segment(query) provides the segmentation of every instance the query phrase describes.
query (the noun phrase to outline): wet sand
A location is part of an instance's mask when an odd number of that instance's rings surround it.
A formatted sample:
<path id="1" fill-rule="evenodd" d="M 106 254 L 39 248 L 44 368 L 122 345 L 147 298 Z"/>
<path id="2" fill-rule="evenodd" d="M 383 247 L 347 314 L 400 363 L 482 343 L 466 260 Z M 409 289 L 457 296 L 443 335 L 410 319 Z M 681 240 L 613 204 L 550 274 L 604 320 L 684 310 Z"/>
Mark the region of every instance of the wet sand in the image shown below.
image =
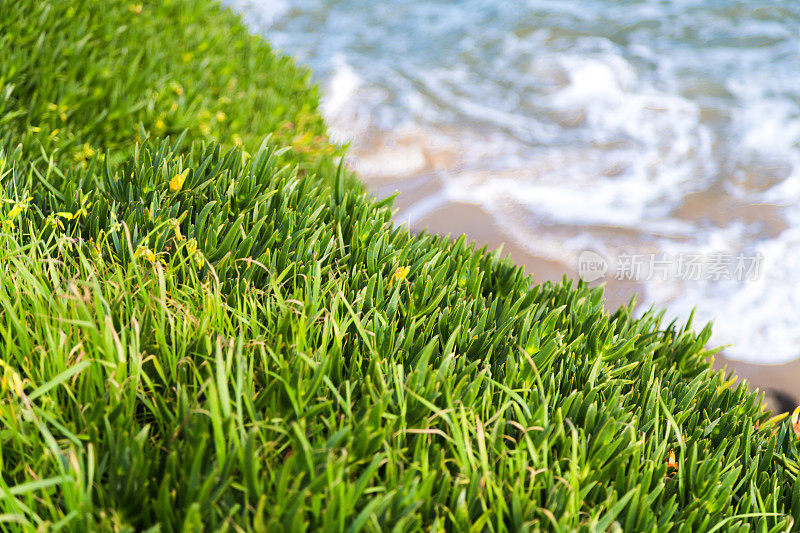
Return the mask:
<path id="1" fill-rule="evenodd" d="M 728 359 L 722 353 L 715 356 L 714 367 L 718 369 L 726 368 L 728 372 L 733 372 L 739 379 L 747 381 L 750 390 L 758 390 L 765 393 L 765 398 L 768 408 L 776 413 L 790 411 L 800 404 L 800 359 L 788 363 L 772 365 L 756 364 Z"/>

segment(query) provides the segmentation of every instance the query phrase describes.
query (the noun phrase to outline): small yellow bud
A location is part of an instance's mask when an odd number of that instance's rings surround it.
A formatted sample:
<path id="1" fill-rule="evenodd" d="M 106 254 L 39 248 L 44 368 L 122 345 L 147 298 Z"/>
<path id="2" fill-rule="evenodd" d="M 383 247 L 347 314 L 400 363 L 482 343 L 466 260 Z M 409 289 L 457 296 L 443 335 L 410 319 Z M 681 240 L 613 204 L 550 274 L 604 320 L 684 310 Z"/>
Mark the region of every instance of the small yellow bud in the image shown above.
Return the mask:
<path id="1" fill-rule="evenodd" d="M 182 189 L 185 180 L 188 175 L 189 169 L 185 169 L 184 171 L 178 174 L 175 174 L 169 183 L 169 187 L 174 193 Z"/>
<path id="2" fill-rule="evenodd" d="M 143 246 L 139 246 L 133 256 L 137 258 L 141 257 L 151 263 L 155 263 L 157 259 L 155 253 L 147 247 Z"/>
<path id="3" fill-rule="evenodd" d="M 401 266 L 396 269 L 391 278 L 388 285 L 391 286 L 395 280 L 399 282 L 405 279 L 410 272 L 410 268 L 406 266 Z"/>
<path id="4" fill-rule="evenodd" d="M 180 225 L 178 221 L 174 219 L 172 223 L 176 240 L 180 242 L 184 240 L 185 240 L 185 238 L 182 234 L 180 230 Z"/>

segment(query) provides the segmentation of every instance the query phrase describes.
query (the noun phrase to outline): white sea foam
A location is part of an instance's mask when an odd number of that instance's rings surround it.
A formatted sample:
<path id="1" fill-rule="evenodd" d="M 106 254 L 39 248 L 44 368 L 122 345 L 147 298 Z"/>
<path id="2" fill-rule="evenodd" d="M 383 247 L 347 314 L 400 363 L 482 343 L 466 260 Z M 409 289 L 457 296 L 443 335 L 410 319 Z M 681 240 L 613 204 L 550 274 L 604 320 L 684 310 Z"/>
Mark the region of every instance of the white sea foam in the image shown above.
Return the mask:
<path id="1" fill-rule="evenodd" d="M 711 155 L 711 134 L 701 122 L 698 106 L 681 97 L 660 92 L 638 78 L 632 66 L 620 57 L 603 53 L 599 57 L 564 55 L 548 59 L 568 74 L 569 82 L 563 87 L 542 98 L 549 108 L 566 115 L 579 116 L 590 139 L 575 139 L 568 147 L 561 144 L 545 145 L 525 150 L 526 161 L 522 171 L 511 174 L 493 173 L 462 174 L 448 180 L 448 190 L 455 200 L 487 203 L 510 200 L 552 221 L 576 224 L 610 224 L 628 227 L 636 226 L 646 220 L 666 216 L 687 193 L 706 188 L 715 168 Z"/>
<path id="2" fill-rule="evenodd" d="M 325 85 L 325 90 L 321 105 L 322 110 L 330 125 L 329 132 L 335 142 L 344 143 L 349 142 L 352 138 L 365 130 L 369 121 L 369 116 L 363 113 L 359 113 L 355 103 L 359 101 L 358 91 L 363 85 L 363 81 L 346 61 L 343 55 L 337 55 L 334 59 L 334 72 Z"/>
<path id="3" fill-rule="evenodd" d="M 362 83 L 360 78 L 346 62 L 343 56 L 340 55 L 335 57 L 335 73 L 327 84 L 327 89 L 322 104 L 323 113 L 330 119 L 335 122 L 341 122 L 341 114 L 355 98 L 356 92 Z"/>
<path id="4" fill-rule="evenodd" d="M 726 355 L 731 358 L 764 363 L 781 363 L 796 359 L 800 354 L 800 332 L 796 310 L 800 308 L 800 285 L 796 281 L 800 275 L 800 227 L 793 227 L 786 230 L 777 238 L 758 242 L 745 250 L 741 249 L 742 236 L 731 232 L 724 237 L 717 234 L 708 237 L 705 246 L 697 246 L 698 250 L 734 252 L 763 257 L 759 276 L 753 280 L 688 281 L 678 284 L 652 283 L 648 285 L 647 302 L 667 307 L 669 318 L 686 317 L 695 308 L 698 323 L 714 321 L 712 341 L 715 345 L 728 345 Z"/>

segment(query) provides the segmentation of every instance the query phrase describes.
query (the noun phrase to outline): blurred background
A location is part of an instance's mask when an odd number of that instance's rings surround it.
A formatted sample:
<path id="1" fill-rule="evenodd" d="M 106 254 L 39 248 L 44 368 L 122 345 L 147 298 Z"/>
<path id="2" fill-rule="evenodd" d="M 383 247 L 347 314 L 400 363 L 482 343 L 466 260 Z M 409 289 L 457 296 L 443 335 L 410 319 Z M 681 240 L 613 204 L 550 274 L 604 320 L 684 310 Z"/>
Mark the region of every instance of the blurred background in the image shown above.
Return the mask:
<path id="1" fill-rule="evenodd" d="M 323 93 L 324 113 L 338 142 L 351 142 L 349 161 L 376 194 L 383 196 L 399 191 L 397 220 L 419 230 L 466 235 L 492 247 L 500 245 L 539 280 L 578 277 L 586 252 L 606 266 L 592 273 L 592 284 L 605 283 L 611 306 L 625 303 L 636 292 L 639 308 L 666 307 L 668 318 L 686 319 L 696 306 L 696 324 L 714 320 L 713 345 L 728 344 L 725 357 L 747 363 L 785 363 L 800 357 L 800 3 L 789 1 L 674 0 L 670 1 L 560 0 L 226 0 L 275 46 L 312 68 Z M 800 373 L 781 371 L 769 378 L 792 393 Z M 638 271 L 626 268 L 633 258 L 645 267 Z"/>

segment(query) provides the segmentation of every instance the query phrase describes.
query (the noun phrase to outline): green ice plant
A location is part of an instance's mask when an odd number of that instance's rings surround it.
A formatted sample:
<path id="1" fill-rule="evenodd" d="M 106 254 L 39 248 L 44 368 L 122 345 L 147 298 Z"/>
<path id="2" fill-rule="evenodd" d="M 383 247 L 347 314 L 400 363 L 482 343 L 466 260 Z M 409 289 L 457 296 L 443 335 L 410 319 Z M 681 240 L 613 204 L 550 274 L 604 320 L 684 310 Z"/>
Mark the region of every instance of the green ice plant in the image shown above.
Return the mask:
<path id="1" fill-rule="evenodd" d="M 48 184 L 64 196 L 82 199 L 69 205 L 37 180 L 35 172 L 20 172 L 6 182 L 33 200 L 14 229 L 5 231 L 2 242 L 3 378 L 3 514 L 22 526 L 63 525 L 69 529 L 162 527 L 321 528 L 562 529 L 692 529 L 760 527 L 782 531 L 791 525 L 798 498 L 796 437 L 790 426 L 764 412 L 759 399 L 708 366 L 708 331 L 661 324 L 658 312 L 635 318 L 629 306 L 607 315 L 600 290 L 569 284 L 533 286 L 519 267 L 465 241 L 411 233 L 392 224 L 388 202 L 374 202 L 359 188 L 347 187 L 346 171 L 300 177 L 267 142 L 255 155 L 209 143 L 184 150 L 178 141 L 141 144 L 123 166 L 76 172 L 73 180 Z M 83 204 L 87 213 L 65 218 L 61 228 L 47 223 L 50 212 L 74 213 Z M 183 174 L 179 190 L 169 183 Z"/>
<path id="2" fill-rule="evenodd" d="M 759 397 L 710 366 L 709 329 L 663 322 L 658 310 L 635 315 L 631 305 L 607 313 L 601 289 L 570 282 L 538 285 L 499 252 L 476 247 L 465 239 L 411 233 L 391 220 L 391 201 L 370 198 L 350 171 L 331 158 L 342 150 L 315 139 L 325 133 L 306 74 L 246 32 L 236 17 L 208 1 L 154 3 L 75 3 L 24 1 L 0 5 L 0 94 L 5 94 L 0 121 L 0 529 L 15 531 L 383 530 L 732 530 L 782 531 L 796 529 L 800 512 L 798 438 L 788 420 L 766 413 Z M 233 70 L 245 95 L 218 109 L 210 104 Z M 159 115 L 176 95 L 189 98 L 192 111 L 175 124 Z M 163 81 L 167 93 L 147 92 Z"/>
<path id="3" fill-rule="evenodd" d="M 0 3 L 0 123 L 2 136 L 22 145 L 28 158 L 42 158 L 43 150 L 65 170 L 71 166 L 85 166 L 95 157 L 110 156 L 116 164 L 129 156 L 140 133 L 140 122 L 153 135 L 162 137 L 186 131 L 189 139 L 206 139 L 255 151 L 270 132 L 278 145 L 294 147 L 292 161 L 311 168 L 322 156 L 337 152 L 327 141 L 326 128 L 317 110 L 317 88 L 309 84 L 309 71 L 296 67 L 291 59 L 274 53 L 263 40 L 252 37 L 236 15 L 210 1 L 161 0 L 150 2 L 87 0 L 82 2 L 17 0 Z"/>

